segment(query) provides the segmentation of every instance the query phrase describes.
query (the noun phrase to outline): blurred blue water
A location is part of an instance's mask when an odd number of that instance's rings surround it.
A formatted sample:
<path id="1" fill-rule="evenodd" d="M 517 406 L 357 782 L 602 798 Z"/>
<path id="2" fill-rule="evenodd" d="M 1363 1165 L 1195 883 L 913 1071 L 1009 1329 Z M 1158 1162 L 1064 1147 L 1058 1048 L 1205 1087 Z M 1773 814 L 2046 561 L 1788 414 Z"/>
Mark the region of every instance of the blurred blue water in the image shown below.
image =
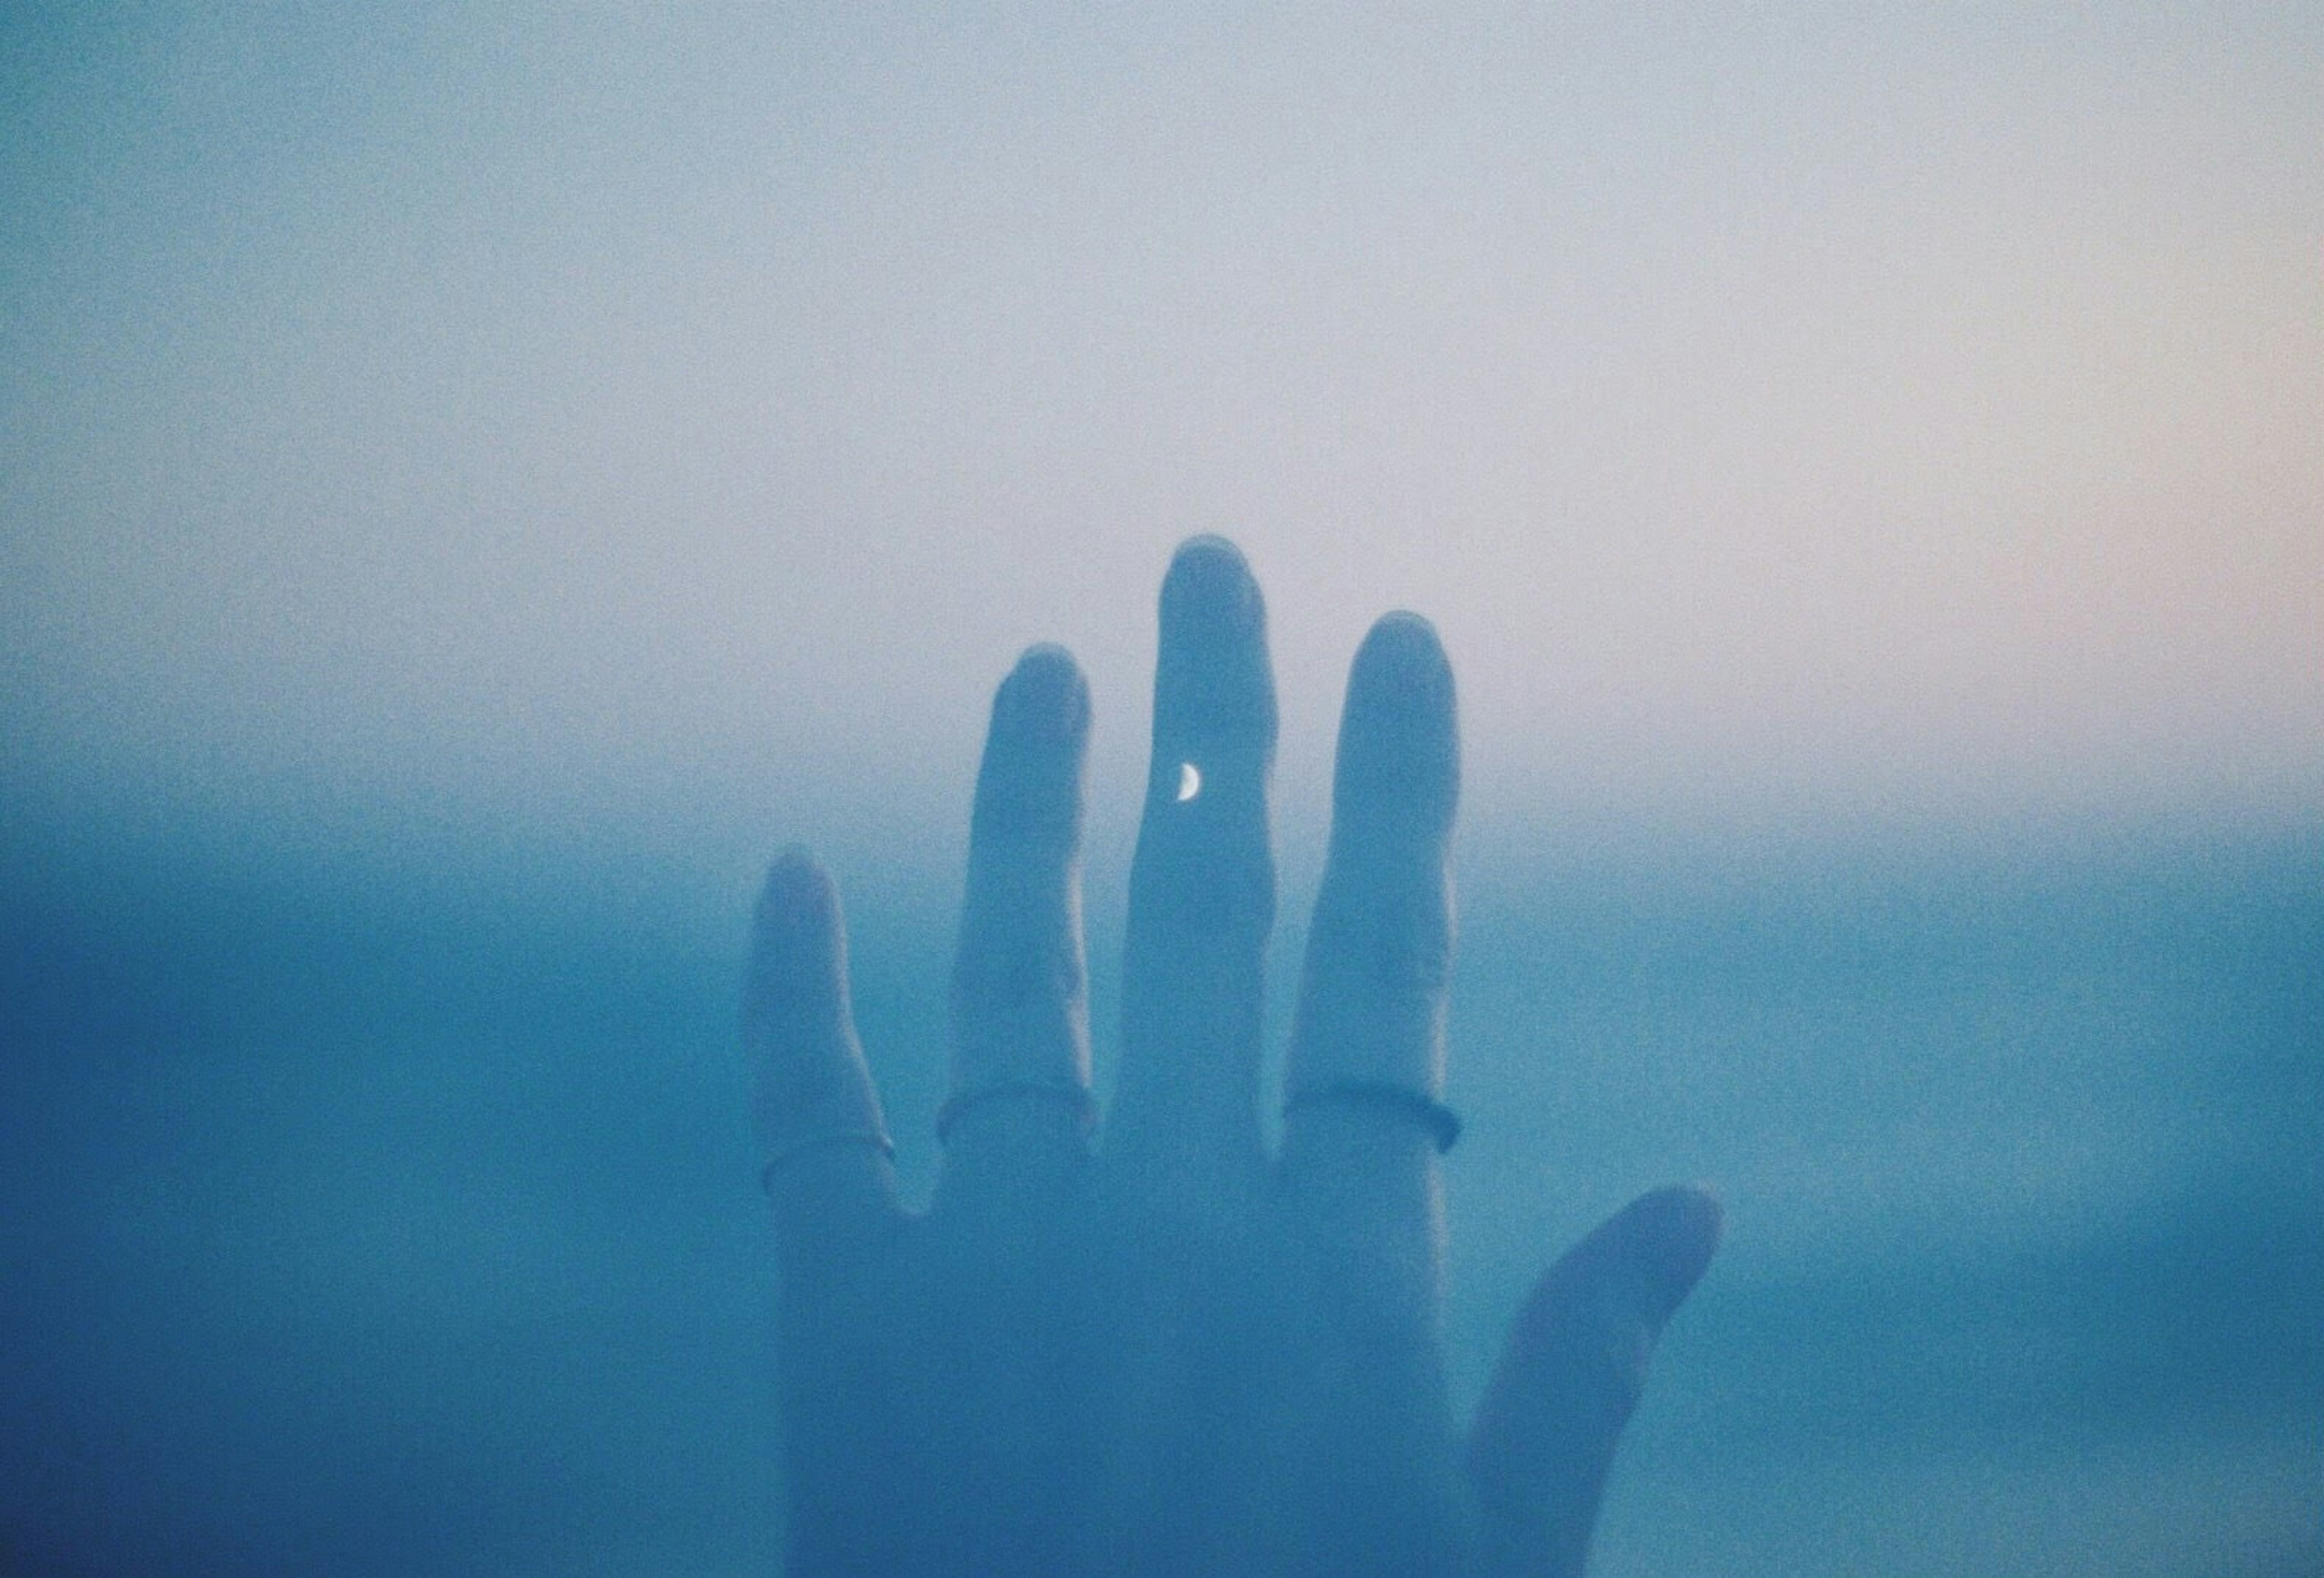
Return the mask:
<path id="1" fill-rule="evenodd" d="M 1671 1333 L 1609 1506 L 1600 1571 L 1623 1573 L 2324 1573 L 2324 839 L 2304 833 L 1787 854 L 1576 857 L 1469 846 L 1451 1093 L 1470 1127 L 1449 1165 L 1456 1382 L 1473 1394 L 1508 1311 L 1545 1258 L 1631 1193 L 1674 1177 L 1711 1180 L 1729 1201 L 1729 1246 Z M 330 869 L 38 839 L 9 841 L 0 919 L 0 1572 L 765 1573 L 779 1547 L 766 1254 L 731 1030 L 745 890 L 679 868 L 526 858 Z M 853 904 L 857 1004 L 914 1179 L 939 1088 L 951 878 L 900 870 Z M 1098 1023 L 1113 990 L 1102 894 L 1092 903 Z"/>

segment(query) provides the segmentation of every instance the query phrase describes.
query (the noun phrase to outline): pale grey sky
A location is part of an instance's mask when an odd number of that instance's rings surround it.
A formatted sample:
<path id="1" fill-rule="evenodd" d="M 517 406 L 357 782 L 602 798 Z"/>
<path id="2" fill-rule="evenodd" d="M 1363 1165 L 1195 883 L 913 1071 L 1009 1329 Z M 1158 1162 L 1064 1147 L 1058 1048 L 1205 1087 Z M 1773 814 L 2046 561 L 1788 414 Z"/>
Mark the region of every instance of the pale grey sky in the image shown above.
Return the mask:
<path id="1" fill-rule="evenodd" d="M 1235 536 L 1269 589 L 1284 692 L 1286 805 L 1317 806 L 1344 661 L 1373 614 L 1401 604 L 1440 623 L 1463 685 L 1472 803 L 1487 815 L 1805 823 L 2195 811 L 2310 817 L 2324 804 L 2324 19 L 2313 6 L 1789 8 L 1741 20 L 1721 6 L 1588 21 L 1517 5 L 1452 12 L 1183 9 L 542 6 L 184 8 L 6 23 L 0 590 L 11 781 L 225 814 L 422 803 L 442 816 L 861 833 L 964 801 L 989 688 L 1026 641 L 1064 640 L 1093 671 L 1102 813 L 1137 780 L 1154 587 L 1172 544 L 1197 530 Z"/>

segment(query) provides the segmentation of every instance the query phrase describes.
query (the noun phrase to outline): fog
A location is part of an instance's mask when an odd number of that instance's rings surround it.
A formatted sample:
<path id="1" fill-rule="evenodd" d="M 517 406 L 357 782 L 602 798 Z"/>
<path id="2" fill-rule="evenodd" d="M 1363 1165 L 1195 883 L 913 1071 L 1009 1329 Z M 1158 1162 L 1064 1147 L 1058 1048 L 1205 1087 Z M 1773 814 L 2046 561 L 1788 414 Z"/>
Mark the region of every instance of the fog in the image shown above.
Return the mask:
<path id="1" fill-rule="evenodd" d="M 1155 584 L 1181 538 L 1231 534 L 1267 587 L 1282 715 L 1276 819 L 1284 883 L 1268 1011 L 1278 1041 L 1323 854 L 1333 732 L 1350 653 L 1380 611 L 1425 611 L 1460 676 L 1465 770 L 1448 1096 L 1467 1130 L 1447 1159 L 1452 1390 L 1472 1402 L 1510 1309 L 1546 1260 L 1641 1188 L 1701 1177 L 1727 1201 L 1729 1243 L 1670 1333 L 1618 1465 L 1598 1548 L 1603 1573 L 2316 1573 L 2324 1151 L 2324 23 L 2278 7 L 2154 14 L 1445 16 L 703 8 L 651 21 L 607 7 L 30 12 L 0 23 L 0 1561 L 36 1572 L 772 1572 L 781 1553 L 773 1271 L 734 1025 L 752 893 L 778 848 L 810 843 L 848 896 L 858 1015 L 911 1195 L 928 1190 L 970 792 L 991 688 L 1028 641 L 1070 645 L 1094 692 L 1087 882 L 1097 1092 L 1115 1079 L 1122 918 L 1148 720 Z"/>

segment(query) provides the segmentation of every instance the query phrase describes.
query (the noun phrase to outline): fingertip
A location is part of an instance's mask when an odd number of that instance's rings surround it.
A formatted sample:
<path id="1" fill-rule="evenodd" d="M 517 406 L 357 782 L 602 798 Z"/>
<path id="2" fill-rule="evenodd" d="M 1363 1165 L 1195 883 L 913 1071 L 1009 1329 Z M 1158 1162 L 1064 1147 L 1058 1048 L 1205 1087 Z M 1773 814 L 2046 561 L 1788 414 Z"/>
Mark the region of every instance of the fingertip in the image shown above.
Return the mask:
<path id="1" fill-rule="evenodd" d="M 1019 655 L 1013 671 L 1019 674 L 1055 674 L 1063 681 L 1078 682 L 1080 678 L 1079 665 L 1068 648 L 1058 642 L 1041 641 L 1028 645 Z"/>
<path id="2" fill-rule="evenodd" d="M 1366 697 L 1440 707 L 1448 706 L 1453 697 L 1453 680 L 1450 663 L 1434 624 L 1419 614 L 1399 610 L 1385 614 L 1374 623 L 1359 649 L 1350 672 L 1351 702 L 1360 689 Z"/>
<path id="3" fill-rule="evenodd" d="M 1442 661 L 1442 641 L 1431 619 L 1413 610 L 1396 609 L 1379 616 L 1367 633 L 1363 649 L 1411 653 L 1418 656 L 1432 653 Z"/>
<path id="4" fill-rule="evenodd" d="M 830 923 L 836 917 L 838 903 L 835 885 L 827 872 L 803 844 L 794 843 L 785 847 L 770 864 L 757 907 L 756 918 L 761 931 L 777 928 L 796 931 Z"/>
<path id="5" fill-rule="evenodd" d="M 1246 557 L 1236 544 L 1223 535 L 1213 533 L 1196 533 L 1184 540 L 1174 551 L 1170 574 L 1200 573 L 1213 569 L 1218 573 L 1239 573 L 1246 577 L 1250 574 Z"/>
<path id="6" fill-rule="evenodd" d="M 828 873 L 802 845 L 788 846 L 770 864 L 754 912 L 744 1002 L 746 1025 L 764 1025 L 802 1012 L 823 1014 L 844 1001 L 844 942 L 838 890 Z"/>
<path id="7" fill-rule="evenodd" d="M 1594 1311 L 1599 1316 L 1616 1312 L 1637 1324 L 1651 1342 L 1703 1276 L 1723 1233 L 1724 1212 L 1715 1194 L 1700 1184 L 1660 1187 L 1633 1200 L 1574 1245 L 1544 1277 L 1528 1306 L 1528 1321 L 1545 1326 L 1563 1325 L 1581 1311 Z"/>
<path id="8" fill-rule="evenodd" d="M 1449 830 L 1457 798 L 1459 778 L 1457 707 L 1452 671 L 1433 625 L 1419 614 L 1397 611 L 1377 621 L 1360 647 L 1350 669 L 1334 781 L 1335 805 L 1345 814 Z"/>
<path id="9" fill-rule="evenodd" d="M 1165 577 L 1160 595 L 1161 620 L 1166 633 L 1185 641 L 1231 641 L 1246 640 L 1264 630 L 1264 599 L 1245 557 L 1236 546 L 1222 537 L 1206 534 L 1190 538 L 1178 548 Z"/>
<path id="10" fill-rule="evenodd" d="M 1079 844 L 1083 804 L 1082 776 L 1091 712 L 1087 685 L 1077 664 L 1063 647 L 1042 642 L 1026 650 L 995 691 L 989 734 L 979 772 L 972 812 L 972 869 L 978 869 L 991 859 L 1019 860 L 1029 848 L 1068 859 Z"/>
<path id="11" fill-rule="evenodd" d="M 1157 803 L 1176 803 L 1182 761 L 1194 761 L 1207 782 L 1224 787 L 1213 774 L 1213 756 L 1240 757 L 1253 771 L 1229 775 L 1260 791 L 1277 729 L 1274 685 L 1268 657 L 1265 603 L 1240 550 L 1218 537 L 1199 537 L 1181 545 L 1165 577 L 1160 594 L 1153 725 L 1156 746 L 1148 792 Z"/>
<path id="12" fill-rule="evenodd" d="M 1700 1281 L 1720 1244 L 1724 1230 L 1724 1209 L 1716 1194 L 1700 1184 L 1666 1186 L 1642 1196 L 1621 1213 L 1631 1224 L 1637 1262 L 1645 1274 L 1642 1293 L 1647 1306 L 1643 1312 L 1657 1327 L 1667 1321 Z"/>
<path id="13" fill-rule="evenodd" d="M 1078 740 L 1086 734 L 1091 716 L 1091 701 L 1085 676 L 1068 650 L 1053 642 L 1040 642 L 1026 648 L 995 695 L 995 725 L 1023 733 L 1067 741 Z"/>

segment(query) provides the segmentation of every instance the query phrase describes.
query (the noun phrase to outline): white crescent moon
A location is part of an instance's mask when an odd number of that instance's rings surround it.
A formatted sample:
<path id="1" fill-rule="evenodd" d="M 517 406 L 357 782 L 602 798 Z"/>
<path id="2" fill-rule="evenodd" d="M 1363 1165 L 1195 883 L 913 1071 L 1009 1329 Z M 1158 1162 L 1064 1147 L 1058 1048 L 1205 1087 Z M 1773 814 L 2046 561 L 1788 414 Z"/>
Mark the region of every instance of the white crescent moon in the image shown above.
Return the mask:
<path id="1" fill-rule="evenodd" d="M 1182 762 L 1176 798 L 1181 803 L 1193 799 L 1198 793 L 1201 787 L 1201 775 L 1193 762 Z"/>

